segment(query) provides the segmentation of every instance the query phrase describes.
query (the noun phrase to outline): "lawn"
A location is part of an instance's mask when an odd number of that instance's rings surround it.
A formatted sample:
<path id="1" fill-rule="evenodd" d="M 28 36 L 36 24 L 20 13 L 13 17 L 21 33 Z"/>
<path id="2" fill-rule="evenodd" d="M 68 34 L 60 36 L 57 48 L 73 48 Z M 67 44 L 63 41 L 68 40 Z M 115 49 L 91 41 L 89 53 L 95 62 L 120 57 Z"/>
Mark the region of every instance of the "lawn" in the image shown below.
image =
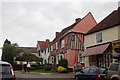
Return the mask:
<path id="1" fill-rule="evenodd" d="M 52 70 L 48 71 L 47 71 L 40 69 L 38 70 L 30 70 L 30 72 L 34 72 L 43 73 L 58 73 Z"/>

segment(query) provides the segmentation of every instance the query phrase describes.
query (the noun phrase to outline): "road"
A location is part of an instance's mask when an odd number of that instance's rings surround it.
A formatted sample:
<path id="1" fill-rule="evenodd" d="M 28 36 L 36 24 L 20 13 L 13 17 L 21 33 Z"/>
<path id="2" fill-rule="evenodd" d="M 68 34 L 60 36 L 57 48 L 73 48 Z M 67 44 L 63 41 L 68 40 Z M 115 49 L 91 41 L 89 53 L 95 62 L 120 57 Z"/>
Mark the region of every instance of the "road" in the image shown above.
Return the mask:
<path id="1" fill-rule="evenodd" d="M 15 73 L 16 75 L 16 79 L 19 80 L 76 80 L 71 77 L 73 77 L 73 73 L 21 73 L 17 72 Z"/>

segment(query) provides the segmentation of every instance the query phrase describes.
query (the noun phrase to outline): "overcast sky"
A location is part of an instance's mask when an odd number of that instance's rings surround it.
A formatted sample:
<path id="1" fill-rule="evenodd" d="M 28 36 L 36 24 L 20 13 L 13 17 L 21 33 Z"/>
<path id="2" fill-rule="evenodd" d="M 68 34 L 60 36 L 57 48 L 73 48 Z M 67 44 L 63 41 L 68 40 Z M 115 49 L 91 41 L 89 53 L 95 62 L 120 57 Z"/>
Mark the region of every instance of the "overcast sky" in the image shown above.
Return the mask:
<path id="1" fill-rule="evenodd" d="M 10 40 L 13 43 L 17 43 L 22 47 L 35 47 L 37 43 L 38 39 L 40 41 L 45 41 L 46 39 L 50 39 L 51 42 L 55 37 L 55 32 L 59 32 L 66 27 L 67 27 L 74 23 L 76 18 L 82 18 L 89 12 L 91 12 L 98 23 L 114 10 L 116 10 L 118 7 L 118 1 L 120 0 L 104 0 L 104 2 L 99 1 L 99 2 L 96 0 L 87 0 L 84 2 L 85 0 L 5 0 L 0 2 L 0 46 L 1 48 L 5 40 L 6 39 Z"/>

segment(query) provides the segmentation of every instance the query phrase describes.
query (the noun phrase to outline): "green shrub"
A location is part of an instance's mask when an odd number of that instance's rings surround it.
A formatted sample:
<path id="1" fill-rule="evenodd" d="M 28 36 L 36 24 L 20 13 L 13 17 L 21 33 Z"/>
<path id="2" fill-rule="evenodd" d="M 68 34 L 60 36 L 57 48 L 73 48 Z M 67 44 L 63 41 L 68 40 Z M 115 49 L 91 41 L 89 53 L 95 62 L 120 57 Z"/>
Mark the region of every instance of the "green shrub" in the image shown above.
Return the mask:
<path id="1" fill-rule="evenodd" d="M 68 63 L 67 59 L 61 59 L 58 63 L 58 65 L 64 67 L 64 68 L 68 68 Z"/>
<path id="2" fill-rule="evenodd" d="M 12 65 L 14 70 L 22 70 L 22 65 L 19 65 L 16 64 Z"/>
<path id="3" fill-rule="evenodd" d="M 48 64 L 45 64 L 43 67 L 44 70 L 49 71 L 52 69 L 52 66 Z"/>
<path id="4" fill-rule="evenodd" d="M 38 64 L 39 65 L 31 65 L 31 68 L 36 70 L 37 69 L 43 69 L 43 66 Z"/>

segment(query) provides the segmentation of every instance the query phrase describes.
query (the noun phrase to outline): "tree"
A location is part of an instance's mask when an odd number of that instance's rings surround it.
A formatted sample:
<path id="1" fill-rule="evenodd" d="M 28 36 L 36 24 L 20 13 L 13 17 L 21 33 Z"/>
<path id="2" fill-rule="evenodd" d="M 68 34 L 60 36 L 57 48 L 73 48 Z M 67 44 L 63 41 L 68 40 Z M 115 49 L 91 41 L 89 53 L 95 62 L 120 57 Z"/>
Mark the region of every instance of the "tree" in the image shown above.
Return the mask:
<path id="1" fill-rule="evenodd" d="M 24 51 L 20 49 L 19 50 L 16 46 L 16 42 L 15 44 L 11 44 L 11 42 L 6 39 L 3 46 L 2 50 L 3 52 L 2 57 L 2 61 L 6 61 L 12 64 L 13 66 L 14 62 L 14 57 Z"/>
<path id="2" fill-rule="evenodd" d="M 60 59 L 58 63 L 59 65 L 60 66 L 61 66 L 65 68 L 68 68 L 68 60 L 66 59 L 61 59 L 61 61 Z"/>
<path id="3" fill-rule="evenodd" d="M 33 61 L 38 62 L 42 62 L 43 59 L 36 56 L 36 55 L 24 52 L 25 53 L 23 53 L 16 57 L 16 61 L 21 61 L 32 62 Z"/>
<path id="4" fill-rule="evenodd" d="M 5 44 L 11 44 L 11 43 L 7 38 L 4 43 Z"/>

